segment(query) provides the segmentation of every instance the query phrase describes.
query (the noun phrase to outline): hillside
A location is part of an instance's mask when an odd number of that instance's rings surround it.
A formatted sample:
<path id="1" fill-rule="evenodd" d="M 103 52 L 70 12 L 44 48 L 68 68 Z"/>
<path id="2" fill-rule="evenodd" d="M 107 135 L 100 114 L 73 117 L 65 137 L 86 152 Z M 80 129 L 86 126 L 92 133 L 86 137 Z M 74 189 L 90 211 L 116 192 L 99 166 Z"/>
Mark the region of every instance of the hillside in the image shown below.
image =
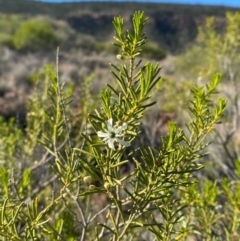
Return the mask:
<path id="1" fill-rule="evenodd" d="M 114 16 L 122 15 L 128 28 L 130 28 L 131 17 L 135 10 L 142 10 L 150 18 L 145 29 L 150 44 L 144 48 L 144 60 L 161 61 L 163 68 L 162 75 L 171 75 L 174 69 L 172 61 L 176 55 L 185 51 L 195 40 L 198 26 L 203 24 L 206 18 L 214 15 L 217 19 L 217 28 L 221 31 L 225 24 L 225 11 L 239 11 L 237 9 L 222 7 L 179 5 L 144 3 L 106 3 L 99 3 L 95 2 L 87 3 L 71 3 L 54 4 L 21 0 L 0 0 L 0 52 L 1 56 L 0 63 L 0 100 L 1 108 L 0 113 L 6 117 L 17 116 L 21 117 L 25 107 L 26 98 L 31 91 L 32 80 L 45 64 L 55 64 L 56 47 L 60 45 L 60 63 L 59 67 L 62 81 L 67 82 L 72 80 L 78 87 L 82 80 L 94 72 L 92 92 L 97 93 L 102 85 L 111 80 L 109 73 L 109 62 L 116 61 L 117 48 L 112 45 L 113 28 L 112 23 Z M 50 24 L 54 33 L 49 32 L 50 36 L 56 35 L 58 39 L 49 46 L 49 35 L 44 43 L 33 40 L 30 47 L 26 48 L 20 46 L 21 41 L 27 41 L 32 38 L 27 36 L 36 30 L 34 21 Z M 34 29 L 24 29 L 21 33 L 15 34 L 24 22 L 28 28 L 30 23 Z"/>
<path id="2" fill-rule="evenodd" d="M 225 22 L 223 20 L 226 11 L 238 11 L 238 9 L 224 7 L 210 6 L 161 4 L 153 3 L 133 3 L 129 2 L 121 3 L 105 2 L 101 3 L 97 2 L 81 3 L 68 3 L 56 4 L 28 1 L 30 0 L 0 0 L 0 12 L 8 14 L 20 14 L 29 17 L 39 15 L 51 16 L 52 18 L 65 21 L 74 29 L 78 32 L 92 35 L 99 40 L 105 40 L 112 36 L 112 20 L 114 16 L 122 15 L 130 21 L 129 16 L 131 16 L 134 11 L 139 10 L 144 11 L 150 18 L 147 30 L 147 34 L 150 40 L 157 42 L 172 52 L 178 52 L 184 49 L 185 46 L 193 41 L 196 36 L 197 30 L 197 26 L 202 24 L 207 16 L 218 16 L 221 25 Z"/>

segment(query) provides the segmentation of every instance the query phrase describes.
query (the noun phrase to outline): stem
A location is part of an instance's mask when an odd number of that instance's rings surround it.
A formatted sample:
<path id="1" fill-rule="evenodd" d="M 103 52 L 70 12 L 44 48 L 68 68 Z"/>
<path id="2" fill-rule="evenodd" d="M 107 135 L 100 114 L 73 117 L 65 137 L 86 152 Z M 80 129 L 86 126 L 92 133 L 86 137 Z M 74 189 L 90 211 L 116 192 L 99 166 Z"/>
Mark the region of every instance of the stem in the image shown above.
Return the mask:
<path id="1" fill-rule="evenodd" d="M 234 209 L 233 221 L 232 224 L 231 232 L 233 235 L 236 231 L 236 227 L 238 222 L 237 223 L 238 216 L 238 212 L 236 206 Z"/>
<path id="2" fill-rule="evenodd" d="M 58 158 L 58 154 L 57 141 L 57 135 L 58 125 L 60 121 L 60 108 L 58 102 L 59 104 L 59 95 L 57 95 L 56 99 L 57 97 L 56 103 L 57 101 L 56 110 L 56 116 L 55 123 L 53 127 L 53 145 L 55 157 Z"/>
<path id="3" fill-rule="evenodd" d="M 133 71 L 134 58 L 132 57 L 130 57 L 129 68 L 129 78 L 128 87 L 130 87 L 132 85 Z"/>
<path id="4" fill-rule="evenodd" d="M 67 187 L 66 190 L 67 192 L 74 201 L 76 203 L 77 209 L 79 212 L 83 226 L 83 228 L 81 237 L 80 241 L 84 241 L 85 239 L 87 227 L 88 224 L 83 211 L 83 208 L 82 208 L 80 203 L 77 197 L 73 195 L 69 189 Z"/>
<path id="5" fill-rule="evenodd" d="M 122 232 L 118 237 L 116 241 L 120 241 L 123 236 L 126 232 L 130 225 L 134 219 L 135 218 L 135 214 L 133 214 L 129 220 L 128 219 L 126 226 L 125 224 Z"/>
<path id="6" fill-rule="evenodd" d="M 59 47 L 57 48 L 56 61 L 56 73 L 57 83 L 58 95 L 58 99 L 63 116 L 65 127 L 66 128 L 67 136 L 69 144 L 71 155 L 73 152 L 73 146 L 71 142 L 70 134 L 70 130 L 67 119 L 66 115 L 64 102 L 62 96 L 61 87 L 60 87 L 58 66 L 59 66 Z"/>

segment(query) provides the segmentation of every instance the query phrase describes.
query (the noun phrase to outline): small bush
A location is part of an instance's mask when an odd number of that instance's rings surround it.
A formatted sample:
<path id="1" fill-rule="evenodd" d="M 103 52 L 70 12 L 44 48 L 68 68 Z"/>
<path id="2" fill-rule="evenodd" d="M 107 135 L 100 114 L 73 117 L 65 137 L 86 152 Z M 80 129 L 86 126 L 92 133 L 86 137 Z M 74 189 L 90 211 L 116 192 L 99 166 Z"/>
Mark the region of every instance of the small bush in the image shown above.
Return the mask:
<path id="1" fill-rule="evenodd" d="M 89 91 L 90 79 L 83 81 L 81 94 L 80 107 L 75 106 L 72 113 L 71 106 L 74 87 L 61 84 L 58 75 L 51 67 L 46 68 L 44 74 L 40 74 L 34 83 L 34 91 L 29 101 L 26 125 L 24 131 L 17 126 L 14 121 L 6 123 L 0 117 L 0 234 L 1 240 L 22 241 L 88 240 L 105 241 L 147 240 L 166 241 L 174 240 L 185 241 L 193 237 L 196 240 L 239 240 L 239 215 L 240 185 L 225 180 L 222 185 L 223 192 L 229 204 L 222 209 L 218 203 L 219 192 L 215 184 L 207 182 L 204 187 L 198 189 L 197 180 L 193 175 L 203 167 L 200 161 L 207 155 L 206 148 L 210 143 L 210 134 L 220 120 L 226 107 L 226 100 L 215 95 L 220 79 L 220 74 L 215 75 L 211 82 L 203 87 L 195 86 L 192 90 L 192 97 L 188 104 L 190 117 L 186 125 L 186 131 L 173 122 L 168 123 L 168 134 L 161 137 L 161 145 L 154 146 L 150 143 L 136 144 L 144 137 L 140 130 L 143 117 L 148 109 L 156 103 L 152 98 L 152 92 L 160 82 L 160 69 L 159 64 L 146 63 L 142 65 L 138 59 L 147 40 L 143 30 L 147 20 L 142 12 L 136 12 L 132 17 L 133 31 L 123 31 L 123 16 L 115 17 L 113 21 L 116 32 L 114 38 L 121 54 L 117 56 L 119 63 L 111 64 L 111 71 L 116 87 L 110 83 L 101 91 L 99 103 L 93 97 Z M 226 217 L 220 214 L 226 211 Z M 236 172 L 240 173 L 240 165 Z M 200 189 L 202 196 L 198 195 Z M 95 109 L 95 103 L 99 104 Z"/>
<path id="2" fill-rule="evenodd" d="M 161 60 L 165 58 L 167 54 L 162 48 L 152 43 L 148 43 L 143 49 L 142 54 L 142 56 L 147 58 L 152 59 Z"/>
<path id="3" fill-rule="evenodd" d="M 19 16 L 15 15 L 0 15 L 0 45 L 4 45 L 11 46 L 12 44 L 12 37 L 13 35 L 17 30 L 18 29 L 21 22 L 21 20 Z"/>
<path id="4" fill-rule="evenodd" d="M 240 147 L 237 133 L 240 133 L 240 116 L 239 112 L 240 106 L 240 90 L 239 86 L 240 70 L 239 66 L 240 62 L 239 49 L 240 51 L 240 40 L 239 36 L 240 28 L 240 15 L 238 12 L 234 13 L 227 12 L 226 15 L 226 26 L 223 32 L 217 31 L 217 20 L 213 17 L 207 18 L 205 24 L 201 27 L 199 27 L 199 32 L 197 38 L 197 44 L 189 48 L 187 52 L 179 57 L 176 62 L 176 69 L 178 74 L 188 79 L 194 79 L 198 81 L 198 83 L 205 83 L 212 74 L 218 72 L 222 74 L 222 84 L 221 88 L 222 92 L 228 100 L 228 105 L 225 117 L 227 121 L 217 128 L 215 132 L 216 136 L 214 144 L 209 148 L 211 148 L 210 152 L 214 158 L 214 162 L 212 162 L 212 169 L 209 165 L 209 170 L 213 170 L 218 177 L 221 172 L 217 170 L 220 168 L 216 166 L 216 162 L 220 166 L 224 166 L 224 175 L 231 177 L 237 177 L 233 170 L 235 170 L 235 160 L 239 160 L 240 154 Z M 187 95 L 187 89 L 185 89 L 185 95 Z"/>
<path id="5" fill-rule="evenodd" d="M 95 51 L 98 52 L 105 52 L 103 51 L 113 54 L 118 54 L 119 52 L 119 50 L 112 44 L 107 44 L 100 42 L 99 43 L 95 43 L 94 48 Z"/>
<path id="6" fill-rule="evenodd" d="M 58 38 L 50 24 L 46 22 L 42 22 L 34 20 L 28 20 L 24 22 L 23 22 L 20 27 L 16 32 L 13 37 L 13 47 L 17 49 L 18 50 L 37 50 L 41 49 L 47 50 L 57 46 L 60 42 L 59 38 Z"/>

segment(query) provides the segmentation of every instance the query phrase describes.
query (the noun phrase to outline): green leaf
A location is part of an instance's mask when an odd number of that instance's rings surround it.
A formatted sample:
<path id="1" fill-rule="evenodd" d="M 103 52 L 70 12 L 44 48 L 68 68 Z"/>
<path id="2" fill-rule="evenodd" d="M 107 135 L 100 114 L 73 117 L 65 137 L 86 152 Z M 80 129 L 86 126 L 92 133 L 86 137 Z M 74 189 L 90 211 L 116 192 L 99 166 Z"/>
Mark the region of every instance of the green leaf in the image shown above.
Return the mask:
<path id="1" fill-rule="evenodd" d="M 5 198 L 8 198 L 9 194 L 9 182 L 10 178 L 9 175 L 8 170 L 4 168 L 0 168 L 0 179 L 1 183 L 0 185 L 2 186 L 4 193 Z"/>
<path id="2" fill-rule="evenodd" d="M 25 169 L 22 175 L 21 182 L 20 180 L 19 187 L 19 193 L 22 194 L 23 192 L 27 187 L 30 181 L 31 176 L 32 172 L 30 169 Z"/>

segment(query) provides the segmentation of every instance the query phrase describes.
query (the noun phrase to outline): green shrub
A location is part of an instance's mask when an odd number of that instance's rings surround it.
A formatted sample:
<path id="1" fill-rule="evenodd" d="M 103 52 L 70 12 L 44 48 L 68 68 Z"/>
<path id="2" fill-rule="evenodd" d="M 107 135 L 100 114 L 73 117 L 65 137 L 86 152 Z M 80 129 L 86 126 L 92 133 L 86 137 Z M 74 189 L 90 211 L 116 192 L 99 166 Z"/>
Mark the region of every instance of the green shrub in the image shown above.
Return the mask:
<path id="1" fill-rule="evenodd" d="M 22 21 L 20 17 L 16 15 L 2 15 L 1 13 L 0 18 L 0 45 L 3 45 L 12 46 L 12 37 L 13 35 L 17 30 Z"/>
<path id="2" fill-rule="evenodd" d="M 95 43 L 94 45 L 94 49 L 96 52 L 100 52 L 104 51 L 112 54 L 118 54 L 119 52 L 119 51 L 113 44 L 109 44 L 98 42 L 100 43 Z"/>
<path id="3" fill-rule="evenodd" d="M 160 60 L 164 59 L 167 55 L 166 51 L 160 47 L 152 43 L 147 43 L 146 46 L 145 45 L 142 52 L 142 56 L 150 59 Z"/>
<path id="4" fill-rule="evenodd" d="M 177 64 L 178 74 L 183 76 L 188 79 L 192 79 L 198 81 L 198 83 L 205 83 L 212 74 L 218 72 L 222 75 L 221 93 L 228 99 L 228 107 L 226 110 L 225 120 L 221 127 L 216 129 L 215 134 L 216 132 L 215 144 L 209 147 L 214 160 L 210 169 L 214 170 L 215 174 L 220 173 L 215 169 L 225 167 L 224 174 L 232 178 L 236 177 L 234 172 L 235 168 L 235 160 L 239 160 L 240 152 L 239 138 L 240 128 L 239 124 L 240 122 L 239 108 L 240 110 L 240 90 L 239 86 L 240 72 L 240 57 L 239 53 L 240 47 L 240 40 L 239 36 L 240 28 L 240 13 L 238 12 L 232 13 L 227 11 L 226 16 L 226 24 L 225 28 L 222 32 L 217 31 L 217 20 L 213 17 L 207 18 L 205 24 L 199 28 L 199 32 L 197 38 L 197 45 L 192 46 L 186 53 L 178 57 Z M 189 92 L 189 90 L 185 89 L 185 93 Z"/>
<path id="5" fill-rule="evenodd" d="M 39 76 L 34 93 L 29 102 L 26 127 L 23 132 L 12 122 L 6 124 L 0 119 L 0 149 L 2 166 L 0 170 L 0 234 L 3 240 L 15 241 L 90 240 L 102 241 L 149 240 L 169 241 L 174 240 L 188 240 L 188 234 L 194 234 L 193 225 L 185 220 L 190 219 L 187 210 L 192 207 L 192 197 L 208 202 L 208 197 L 200 198 L 196 195 L 193 174 L 204 167 L 198 162 L 206 155 L 205 148 L 209 143 L 210 134 L 222 116 L 226 105 L 226 100 L 219 97 L 214 105 L 213 98 L 220 80 L 220 75 L 216 74 L 208 85 L 202 87 L 196 86 L 192 89 L 192 95 L 189 103 L 190 115 L 186 132 L 173 122 L 168 122 L 169 132 L 162 138 L 162 146 L 133 145 L 142 135 L 139 128 L 145 112 L 156 102 L 152 101 L 151 92 L 160 81 L 160 68 L 158 64 L 147 63 L 142 65 L 138 58 L 147 39 L 143 32 L 147 19 L 142 12 L 136 12 L 132 18 L 133 32 L 124 29 L 122 16 L 114 18 L 116 46 L 120 48 L 117 65 L 111 64 L 113 77 L 117 87 L 108 84 L 100 93 L 100 106 L 93 111 L 93 99 L 88 90 L 83 90 L 83 100 L 79 102 L 82 109 L 81 115 L 73 116 L 70 107 L 72 101 L 73 87 L 60 84 L 58 73 L 51 68 L 45 68 L 45 74 Z M 206 220 L 196 216 L 192 218 L 204 224 Z M 206 229 L 201 230 L 207 238 L 209 229 L 205 224 Z M 83 87 L 88 88 L 91 79 L 85 81 Z M 209 185 L 207 194 L 216 189 Z M 211 205 L 216 200 L 214 196 L 207 204 Z M 80 134 L 74 135 L 78 125 Z"/>
<path id="6" fill-rule="evenodd" d="M 57 47 L 60 41 L 54 31 L 50 24 L 46 22 L 42 22 L 35 20 L 29 20 L 22 22 L 22 23 L 19 28 L 16 32 L 13 37 L 13 46 L 18 50 L 47 50 L 52 48 Z"/>

